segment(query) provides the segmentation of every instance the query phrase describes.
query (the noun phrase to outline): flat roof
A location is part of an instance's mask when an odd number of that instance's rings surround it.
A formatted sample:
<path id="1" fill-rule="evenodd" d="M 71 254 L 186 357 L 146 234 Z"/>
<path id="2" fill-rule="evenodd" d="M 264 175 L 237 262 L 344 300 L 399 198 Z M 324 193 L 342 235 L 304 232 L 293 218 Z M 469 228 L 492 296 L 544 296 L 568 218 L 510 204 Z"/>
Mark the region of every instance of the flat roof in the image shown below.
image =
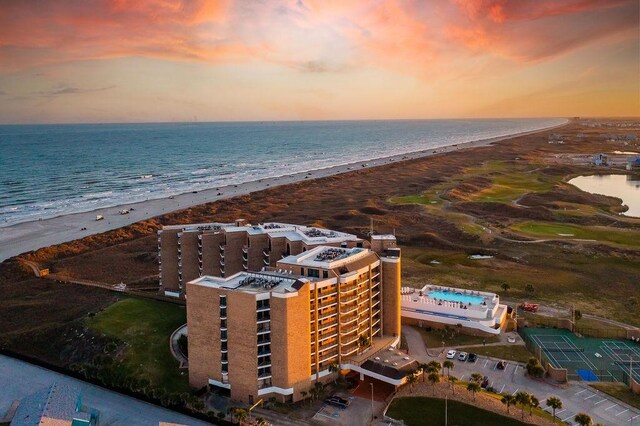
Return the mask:
<path id="1" fill-rule="evenodd" d="M 286 293 L 284 292 L 296 292 L 300 283 L 310 281 L 306 278 L 301 276 L 286 273 L 270 272 L 240 272 L 228 277 L 217 277 L 205 275 L 188 283 L 208 287 L 259 293 L 272 292 Z"/>
<path id="2" fill-rule="evenodd" d="M 326 246 L 319 246 L 305 252 L 295 255 L 288 256 L 280 260 L 279 263 L 288 264 L 293 264 L 306 267 L 315 267 L 327 269 L 335 268 L 367 256 L 372 251 L 365 248 L 342 248 Z"/>
<path id="3" fill-rule="evenodd" d="M 246 232 L 252 235 L 266 234 L 273 238 L 285 237 L 291 241 L 302 241 L 310 244 L 335 243 L 350 241 L 363 241 L 355 235 L 323 228 L 274 222 L 267 222 L 262 224 L 254 225 L 249 224 L 238 226 L 234 223 L 214 223 L 188 224 L 163 226 L 162 230 L 180 230 L 184 232 L 224 231 L 227 232 Z"/>
<path id="4" fill-rule="evenodd" d="M 418 361 L 404 352 L 398 349 L 389 346 L 387 349 L 380 351 L 366 361 L 362 363 L 361 367 L 365 369 L 373 372 L 396 380 L 401 379 L 418 368 Z"/>

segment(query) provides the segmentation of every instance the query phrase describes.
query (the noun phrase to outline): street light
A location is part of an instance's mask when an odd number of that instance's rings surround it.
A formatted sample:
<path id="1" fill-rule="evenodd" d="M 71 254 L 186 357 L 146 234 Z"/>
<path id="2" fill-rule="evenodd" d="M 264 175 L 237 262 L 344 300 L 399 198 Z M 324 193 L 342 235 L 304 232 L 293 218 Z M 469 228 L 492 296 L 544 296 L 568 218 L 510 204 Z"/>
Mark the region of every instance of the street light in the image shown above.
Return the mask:
<path id="1" fill-rule="evenodd" d="M 371 392 L 371 416 L 372 422 L 374 418 L 374 414 L 373 391 L 373 382 L 370 382 Z"/>

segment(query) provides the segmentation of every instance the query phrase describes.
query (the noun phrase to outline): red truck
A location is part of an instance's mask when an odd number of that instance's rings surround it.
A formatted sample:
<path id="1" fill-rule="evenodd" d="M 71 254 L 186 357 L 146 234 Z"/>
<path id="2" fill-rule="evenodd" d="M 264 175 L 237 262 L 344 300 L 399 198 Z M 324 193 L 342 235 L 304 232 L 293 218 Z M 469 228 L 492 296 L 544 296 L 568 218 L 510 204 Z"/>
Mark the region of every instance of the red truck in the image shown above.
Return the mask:
<path id="1" fill-rule="evenodd" d="M 528 312 L 537 312 L 539 307 L 539 305 L 537 304 L 532 304 L 527 302 L 523 302 L 520 306 L 521 309 Z"/>

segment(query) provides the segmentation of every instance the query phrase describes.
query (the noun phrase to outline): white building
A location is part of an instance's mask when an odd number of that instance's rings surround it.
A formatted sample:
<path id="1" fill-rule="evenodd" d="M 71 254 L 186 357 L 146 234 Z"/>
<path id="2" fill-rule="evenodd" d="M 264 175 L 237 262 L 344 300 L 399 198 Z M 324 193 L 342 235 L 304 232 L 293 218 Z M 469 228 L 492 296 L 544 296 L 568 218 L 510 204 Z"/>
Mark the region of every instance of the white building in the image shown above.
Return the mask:
<path id="1" fill-rule="evenodd" d="M 506 318 L 507 306 L 499 303 L 499 297 L 496 293 L 474 291 L 455 288 L 430 285 L 425 285 L 421 290 L 403 286 L 401 293 L 401 314 L 403 319 L 412 318 L 420 327 L 428 324 L 439 325 L 460 326 L 470 329 L 496 335 L 500 333 L 500 329 Z"/>

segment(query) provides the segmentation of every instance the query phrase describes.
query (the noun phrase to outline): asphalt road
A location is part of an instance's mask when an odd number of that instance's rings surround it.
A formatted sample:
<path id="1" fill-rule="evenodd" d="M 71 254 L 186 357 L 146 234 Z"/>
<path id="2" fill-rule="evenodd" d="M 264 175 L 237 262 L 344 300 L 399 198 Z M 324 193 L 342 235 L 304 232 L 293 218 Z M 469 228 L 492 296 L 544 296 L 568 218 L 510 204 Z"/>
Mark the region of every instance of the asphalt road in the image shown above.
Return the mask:
<path id="1" fill-rule="evenodd" d="M 0 355 L 0 419 L 4 416 L 14 400 L 19 400 L 55 382 L 64 384 L 81 391 L 84 404 L 100 411 L 100 425 L 157 425 L 160 421 L 185 425 L 196 426 L 210 424 L 205 422 L 108 390 L 16 359 Z"/>

